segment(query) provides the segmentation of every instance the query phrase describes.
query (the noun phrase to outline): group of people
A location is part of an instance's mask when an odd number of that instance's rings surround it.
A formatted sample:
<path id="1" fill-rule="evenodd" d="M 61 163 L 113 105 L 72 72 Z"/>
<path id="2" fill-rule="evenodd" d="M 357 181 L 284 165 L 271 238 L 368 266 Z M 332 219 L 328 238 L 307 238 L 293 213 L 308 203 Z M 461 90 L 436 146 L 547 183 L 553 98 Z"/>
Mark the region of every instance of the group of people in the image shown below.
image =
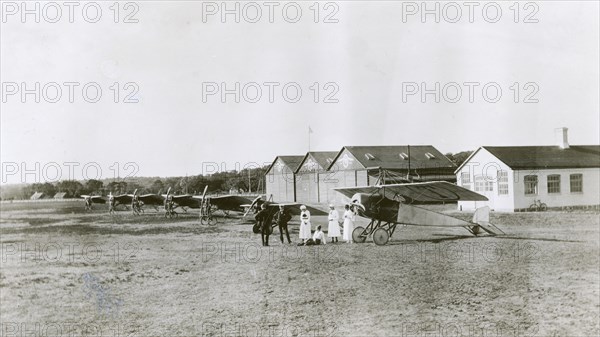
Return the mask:
<path id="1" fill-rule="evenodd" d="M 255 219 L 260 229 L 262 242 L 263 246 L 269 246 L 269 237 L 273 228 L 271 223 L 275 223 L 279 229 L 281 243 L 284 244 L 284 231 L 288 242 L 291 244 L 288 228 L 288 223 L 292 217 L 288 210 L 282 205 L 279 206 L 279 210 L 271 217 L 269 212 L 265 204 L 263 204 L 260 211 L 256 214 Z M 352 243 L 352 233 L 354 229 L 354 223 L 357 212 L 349 204 L 345 205 L 345 210 L 343 216 L 343 230 L 340 229 L 339 214 L 334 205 L 329 204 L 328 227 L 327 237 L 331 238 L 331 243 L 337 243 L 340 237 L 348 243 Z M 322 229 L 321 225 L 318 225 L 314 233 L 312 233 L 311 215 L 305 204 L 300 207 L 300 220 L 299 239 L 302 241 L 297 245 L 319 245 L 327 243 L 327 239 Z"/>

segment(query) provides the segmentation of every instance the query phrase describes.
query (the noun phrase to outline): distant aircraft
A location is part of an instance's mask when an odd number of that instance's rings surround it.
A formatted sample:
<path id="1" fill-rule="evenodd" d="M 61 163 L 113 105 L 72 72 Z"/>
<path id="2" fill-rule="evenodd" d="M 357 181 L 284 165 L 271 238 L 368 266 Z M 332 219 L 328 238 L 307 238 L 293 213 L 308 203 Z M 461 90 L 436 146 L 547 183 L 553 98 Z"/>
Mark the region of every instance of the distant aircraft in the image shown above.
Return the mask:
<path id="1" fill-rule="evenodd" d="M 445 202 L 454 202 L 459 200 L 468 201 L 487 201 L 487 197 L 451 183 L 442 181 L 434 182 L 412 183 L 359 187 L 338 188 L 334 189 L 352 200 L 350 203 L 358 208 L 359 215 L 371 219 L 369 225 L 365 228 L 359 226 L 355 228 L 352 234 L 353 242 L 363 243 L 371 235 L 376 245 L 385 245 L 393 234 L 398 224 L 405 225 L 443 227 L 465 227 L 472 235 L 479 235 L 480 229 L 492 235 L 504 234 L 501 230 L 489 222 L 489 207 L 482 207 L 477 209 L 471 222 L 433 211 L 417 206 L 420 205 Z"/>
<path id="2" fill-rule="evenodd" d="M 164 206 L 164 201 L 170 194 L 175 205 L 175 208 L 179 207 L 186 213 L 188 208 L 195 209 L 200 208 L 205 200 L 214 208 L 221 211 L 225 216 L 229 216 L 231 212 L 238 212 L 243 213 L 245 209 L 244 206 L 252 202 L 248 197 L 234 195 L 212 196 L 184 194 L 182 195 L 172 195 L 170 187 L 165 194 L 146 194 L 137 196 L 138 200 L 142 202 L 144 206 L 148 205 L 153 206 L 158 212 L 158 207 Z M 125 194 L 114 196 L 115 206 L 120 205 L 130 206 L 132 202 L 133 197 L 137 195 L 137 189 L 131 194 Z M 80 195 L 86 202 L 86 208 L 93 203 L 107 204 L 109 196 L 87 195 Z"/>
<path id="3" fill-rule="evenodd" d="M 192 195 L 188 194 L 180 195 L 172 195 L 173 201 L 177 206 L 182 208 L 185 212 L 189 208 L 196 209 L 201 208 L 204 202 L 208 202 L 209 205 L 221 211 L 225 216 L 229 216 L 230 212 L 244 212 L 244 208 L 243 205 L 252 202 L 248 197 L 234 195 L 212 196 L 207 196 L 205 192 L 203 195 Z M 169 195 L 170 187 L 166 194 L 162 195 L 163 199 Z"/>
<path id="4" fill-rule="evenodd" d="M 222 196 L 206 196 L 204 197 L 211 205 L 215 207 L 222 212 L 225 216 L 229 216 L 230 212 L 238 212 L 243 213 L 245 210 L 244 206 L 253 201 L 247 197 L 243 196 L 231 195 L 224 195 Z M 193 196 L 193 198 L 198 200 L 202 204 L 203 196 Z"/>
<path id="5" fill-rule="evenodd" d="M 131 205 L 133 197 L 137 194 L 137 188 L 133 194 L 124 194 L 116 196 L 112 196 L 112 192 L 108 196 L 90 195 L 81 195 L 80 197 L 84 199 L 86 209 L 91 209 L 92 204 L 96 203 L 101 204 L 106 204 L 111 196 L 113 198 L 115 203 L 114 206 L 123 205 L 127 208 L 128 205 Z M 158 194 L 146 194 L 138 196 L 138 200 L 140 200 L 144 205 L 148 205 L 153 206 L 157 210 L 157 206 L 163 205 L 163 198 Z"/>
<path id="6" fill-rule="evenodd" d="M 92 206 L 94 203 L 105 204 L 108 200 L 104 197 L 96 195 L 81 195 L 80 197 L 84 199 L 85 205 L 85 209 L 88 210 L 92 210 Z"/>

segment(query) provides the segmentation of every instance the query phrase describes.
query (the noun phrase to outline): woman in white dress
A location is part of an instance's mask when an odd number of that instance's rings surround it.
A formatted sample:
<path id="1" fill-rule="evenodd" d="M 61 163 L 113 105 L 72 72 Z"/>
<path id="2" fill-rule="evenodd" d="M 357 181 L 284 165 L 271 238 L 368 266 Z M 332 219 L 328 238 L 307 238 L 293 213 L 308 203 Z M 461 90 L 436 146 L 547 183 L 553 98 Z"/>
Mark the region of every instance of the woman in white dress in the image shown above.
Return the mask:
<path id="1" fill-rule="evenodd" d="M 344 219 L 343 228 L 343 240 L 344 240 L 348 243 L 352 243 L 352 233 L 354 229 L 354 223 L 355 215 L 354 211 L 350 208 L 350 205 L 345 205 Z"/>
<path id="2" fill-rule="evenodd" d="M 335 208 L 333 204 L 329 205 L 330 209 L 328 219 L 328 237 L 332 238 L 332 243 L 337 242 L 338 242 L 338 239 L 341 235 L 339 224 L 338 219 L 339 221 L 339 214 L 337 210 L 335 210 Z"/>
<path id="3" fill-rule="evenodd" d="M 305 243 L 309 238 L 310 240 L 312 236 L 311 229 L 310 216 L 310 212 L 307 210 L 305 204 L 300 207 L 301 211 L 300 217 L 301 221 L 300 226 L 299 237 L 302 241 L 302 243 Z"/>

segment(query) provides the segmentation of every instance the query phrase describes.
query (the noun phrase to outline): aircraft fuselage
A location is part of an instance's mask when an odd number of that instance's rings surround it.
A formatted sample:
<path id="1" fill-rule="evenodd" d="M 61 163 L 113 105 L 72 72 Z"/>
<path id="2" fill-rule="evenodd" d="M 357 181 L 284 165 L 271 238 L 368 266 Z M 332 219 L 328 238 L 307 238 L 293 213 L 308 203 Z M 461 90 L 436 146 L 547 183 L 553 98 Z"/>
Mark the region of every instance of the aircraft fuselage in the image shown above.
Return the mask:
<path id="1" fill-rule="evenodd" d="M 358 206 L 359 215 L 369 218 L 391 223 L 397 222 L 400 203 L 396 200 L 392 200 L 381 195 L 377 195 L 362 193 L 355 193 L 351 200 L 351 204 Z"/>

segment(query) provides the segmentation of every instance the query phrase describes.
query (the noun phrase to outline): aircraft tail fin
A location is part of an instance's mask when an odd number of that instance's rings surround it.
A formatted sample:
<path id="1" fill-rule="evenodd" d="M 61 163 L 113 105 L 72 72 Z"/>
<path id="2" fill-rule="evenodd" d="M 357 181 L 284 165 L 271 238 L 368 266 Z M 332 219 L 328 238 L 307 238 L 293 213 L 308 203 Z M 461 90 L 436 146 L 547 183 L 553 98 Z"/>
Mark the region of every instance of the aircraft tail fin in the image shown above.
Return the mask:
<path id="1" fill-rule="evenodd" d="M 488 205 L 483 207 L 477 208 L 473 216 L 472 222 L 478 224 L 481 229 L 492 235 L 500 235 L 505 233 L 496 226 L 490 223 L 489 216 L 490 208 Z"/>

